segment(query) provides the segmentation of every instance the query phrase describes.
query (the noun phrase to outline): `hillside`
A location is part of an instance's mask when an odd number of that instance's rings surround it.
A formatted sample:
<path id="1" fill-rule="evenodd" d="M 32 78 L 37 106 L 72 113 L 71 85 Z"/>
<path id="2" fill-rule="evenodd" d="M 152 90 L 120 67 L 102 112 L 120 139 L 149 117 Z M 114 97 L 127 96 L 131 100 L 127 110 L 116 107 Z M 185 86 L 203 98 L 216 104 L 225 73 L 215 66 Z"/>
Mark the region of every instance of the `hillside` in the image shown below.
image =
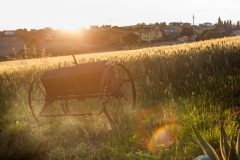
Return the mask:
<path id="1" fill-rule="evenodd" d="M 228 47 L 233 48 L 238 48 L 240 43 L 240 36 L 235 37 L 225 38 L 209 40 L 192 43 L 173 45 L 168 46 L 156 47 L 142 49 L 127 51 L 106 52 L 100 53 L 84 54 L 76 55 L 76 57 L 80 62 L 83 58 L 86 62 L 90 59 L 105 59 L 118 58 L 127 60 L 128 59 L 137 59 L 143 56 L 164 56 L 184 54 L 196 54 L 201 53 L 205 51 L 208 52 L 212 49 L 214 50 L 216 48 L 220 50 Z M 7 71 L 12 71 L 20 69 L 28 69 L 28 67 L 38 67 L 58 65 L 60 63 L 69 63 L 73 62 L 72 56 L 60 56 L 56 57 L 52 57 L 32 59 L 0 62 L 0 72 Z"/>
<path id="2" fill-rule="evenodd" d="M 193 159 L 202 153 L 201 149 L 192 133 L 192 126 L 196 128 L 214 147 L 218 146 L 219 138 L 219 120 L 224 121 L 228 137 L 236 139 L 240 122 L 240 118 L 238 113 L 240 101 L 240 37 L 225 38 L 171 46 L 157 47 L 126 51 L 98 53 L 75 56 L 79 63 L 107 59 L 113 62 L 119 62 L 123 64 L 129 69 L 135 80 L 137 93 L 137 110 L 127 112 L 116 128 L 112 127 L 104 116 L 98 116 L 79 118 L 53 118 L 45 119 L 37 123 L 29 111 L 27 101 L 29 86 L 34 77 L 44 70 L 72 65 L 73 59 L 69 56 L 0 62 L 0 159 L 13 159 L 17 157 L 21 159 L 127 159 L 147 159 L 151 160 L 160 159 Z M 91 109 L 98 106 L 97 100 L 79 100 L 79 107 Z M 112 104 L 112 109 L 116 106 Z M 127 106 L 122 104 L 123 108 Z M 93 107 L 89 103 L 93 103 Z"/>

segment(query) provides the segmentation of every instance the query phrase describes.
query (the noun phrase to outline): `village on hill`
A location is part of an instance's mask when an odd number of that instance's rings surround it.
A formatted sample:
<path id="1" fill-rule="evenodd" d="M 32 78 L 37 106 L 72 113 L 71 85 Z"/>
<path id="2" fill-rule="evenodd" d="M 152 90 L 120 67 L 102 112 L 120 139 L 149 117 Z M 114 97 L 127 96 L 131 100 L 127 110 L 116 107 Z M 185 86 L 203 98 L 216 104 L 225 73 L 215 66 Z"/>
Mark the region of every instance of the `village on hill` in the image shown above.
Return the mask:
<path id="1" fill-rule="evenodd" d="M 224 21 L 223 22 L 219 16 L 218 22 L 215 24 L 208 22 L 197 25 L 194 24 L 194 16 L 192 23 L 172 22 L 168 24 L 164 22 L 151 24 L 140 23 L 132 26 L 121 26 L 123 27 L 109 25 L 97 26 L 91 26 L 88 28 L 82 28 L 75 32 L 69 32 L 62 30 L 55 30 L 51 28 L 39 29 L 33 29 L 29 30 L 25 29 L 7 30 L 0 31 L 0 60 L 2 61 L 7 60 L 32 58 L 63 55 L 97 52 L 119 50 L 134 49 L 151 46 L 155 46 L 168 45 L 217 38 L 240 35 L 240 21 L 234 23 L 230 20 Z"/>

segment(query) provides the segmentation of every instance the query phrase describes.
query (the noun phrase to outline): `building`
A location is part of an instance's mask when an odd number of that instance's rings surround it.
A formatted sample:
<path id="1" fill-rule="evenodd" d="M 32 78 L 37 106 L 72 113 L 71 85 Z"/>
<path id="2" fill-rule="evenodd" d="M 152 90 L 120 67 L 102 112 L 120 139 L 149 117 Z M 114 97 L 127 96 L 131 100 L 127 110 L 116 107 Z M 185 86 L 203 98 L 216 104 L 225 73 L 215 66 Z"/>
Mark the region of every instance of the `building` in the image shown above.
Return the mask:
<path id="1" fill-rule="evenodd" d="M 181 27 L 182 26 L 182 22 L 171 22 L 170 21 L 169 26 L 180 26 Z"/>
<path id="2" fill-rule="evenodd" d="M 95 25 L 94 25 L 90 26 L 91 31 L 92 30 L 96 30 L 99 29 L 99 26 Z"/>
<path id="3" fill-rule="evenodd" d="M 177 41 L 181 43 L 188 42 L 189 40 L 190 39 L 186 36 L 182 36 L 184 37 L 177 38 Z"/>
<path id="4" fill-rule="evenodd" d="M 182 23 L 182 28 L 191 28 L 192 27 L 191 23 Z"/>
<path id="5" fill-rule="evenodd" d="M 239 36 L 240 34 L 240 30 L 236 30 L 232 32 L 232 35 L 235 36 Z"/>
<path id="6" fill-rule="evenodd" d="M 209 22 L 205 22 L 207 23 L 199 24 L 199 28 L 200 27 L 204 29 L 209 29 L 213 28 L 213 24 Z"/>
<path id="7" fill-rule="evenodd" d="M 3 35 L 6 36 L 13 36 L 17 33 L 16 32 L 15 30 L 5 30 L 4 32 L 3 30 Z"/>
<path id="8" fill-rule="evenodd" d="M 103 25 L 99 28 L 104 29 L 111 29 L 113 27 L 110 25 Z"/>
<path id="9" fill-rule="evenodd" d="M 162 31 L 161 33 L 160 29 L 156 28 L 146 28 L 148 29 L 143 29 L 135 33 L 139 36 L 140 40 L 140 41 L 151 42 L 155 41 L 162 40 Z"/>
<path id="10" fill-rule="evenodd" d="M 167 26 L 164 30 L 165 35 L 180 35 L 182 31 L 182 27 L 178 25 L 171 25 Z"/>
<path id="11" fill-rule="evenodd" d="M 194 34 L 197 35 L 201 35 L 202 33 L 205 29 L 205 28 L 198 26 L 194 26 Z"/>
<path id="12" fill-rule="evenodd" d="M 207 22 L 203 24 L 206 28 L 207 27 L 212 28 L 213 26 L 213 24 L 209 22 Z"/>

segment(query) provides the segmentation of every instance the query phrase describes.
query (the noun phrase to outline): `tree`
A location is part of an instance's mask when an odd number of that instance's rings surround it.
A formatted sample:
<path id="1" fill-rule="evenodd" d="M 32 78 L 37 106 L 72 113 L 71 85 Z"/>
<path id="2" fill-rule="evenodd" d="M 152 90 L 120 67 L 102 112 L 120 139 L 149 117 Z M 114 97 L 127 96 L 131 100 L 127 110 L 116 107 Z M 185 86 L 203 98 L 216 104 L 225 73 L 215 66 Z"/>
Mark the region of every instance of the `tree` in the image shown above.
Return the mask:
<path id="1" fill-rule="evenodd" d="M 131 32 L 122 37 L 123 44 L 131 46 L 132 45 L 136 45 L 138 42 L 139 37 L 135 34 L 135 33 Z"/>
<path id="2" fill-rule="evenodd" d="M 2 37 L 3 36 L 3 32 L 0 31 L 0 37 Z"/>
<path id="3" fill-rule="evenodd" d="M 28 29 L 18 29 L 16 35 L 17 33 L 17 36 L 23 39 L 27 44 L 28 45 L 38 46 L 42 39 L 44 38 L 45 34 L 44 29 L 40 29 L 40 30 L 33 29 L 29 31 L 26 30 Z"/>
<path id="4" fill-rule="evenodd" d="M 230 33 L 232 32 L 232 21 L 230 19 L 229 22 L 227 29 L 227 32 Z"/>
<path id="5" fill-rule="evenodd" d="M 220 17 L 218 19 L 218 25 L 223 25 L 223 23 Z"/>
<path id="6" fill-rule="evenodd" d="M 220 31 L 216 29 L 206 29 L 208 30 L 204 30 L 201 34 L 200 36 L 199 34 L 198 40 L 206 40 L 216 38 L 221 38 L 226 36 L 230 36 L 228 35 L 230 34 L 224 31 Z"/>
<path id="7" fill-rule="evenodd" d="M 189 36 L 189 37 L 193 35 L 193 28 L 191 27 L 183 27 L 182 29 L 181 36 Z"/>
<path id="8" fill-rule="evenodd" d="M 218 21 L 217 28 L 220 29 L 222 29 L 224 26 L 224 24 L 220 17 L 219 16 Z"/>
<path id="9" fill-rule="evenodd" d="M 167 25 L 166 26 L 166 22 L 162 22 L 161 24 L 160 22 L 160 30 L 163 31 L 165 29 Z"/>
<path id="10" fill-rule="evenodd" d="M 237 29 L 240 29 L 240 21 L 238 21 L 237 24 Z"/>

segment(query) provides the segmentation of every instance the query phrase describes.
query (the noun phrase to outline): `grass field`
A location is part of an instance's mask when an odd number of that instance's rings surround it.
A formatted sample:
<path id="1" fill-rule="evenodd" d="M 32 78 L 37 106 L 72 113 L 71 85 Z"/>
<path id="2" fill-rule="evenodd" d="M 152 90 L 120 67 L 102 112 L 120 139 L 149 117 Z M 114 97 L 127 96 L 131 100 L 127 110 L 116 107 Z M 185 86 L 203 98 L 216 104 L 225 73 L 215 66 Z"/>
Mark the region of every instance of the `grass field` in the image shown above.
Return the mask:
<path id="1" fill-rule="evenodd" d="M 219 120 L 224 120 L 227 133 L 232 139 L 236 138 L 240 121 L 239 114 L 235 114 L 240 105 L 240 37 L 233 37 L 172 46 L 158 47 L 136 50 L 83 55 L 76 55 L 77 60 L 81 63 L 106 59 L 113 62 L 119 62 L 127 66 L 135 79 L 137 91 L 137 111 L 128 114 L 116 128 L 111 128 L 105 116 L 99 116 L 76 118 L 64 118 L 48 119 L 37 124 L 34 120 L 27 107 L 27 91 L 32 80 L 38 73 L 50 68 L 55 68 L 72 65 L 72 56 L 67 56 L 4 62 L 0 63 L 0 159 L 95 159 L 99 160 L 112 159 L 134 159 L 138 160 L 153 159 L 192 159 L 198 155 L 203 154 L 193 135 L 191 127 L 195 127 L 214 147 L 218 146 L 219 132 Z"/>

